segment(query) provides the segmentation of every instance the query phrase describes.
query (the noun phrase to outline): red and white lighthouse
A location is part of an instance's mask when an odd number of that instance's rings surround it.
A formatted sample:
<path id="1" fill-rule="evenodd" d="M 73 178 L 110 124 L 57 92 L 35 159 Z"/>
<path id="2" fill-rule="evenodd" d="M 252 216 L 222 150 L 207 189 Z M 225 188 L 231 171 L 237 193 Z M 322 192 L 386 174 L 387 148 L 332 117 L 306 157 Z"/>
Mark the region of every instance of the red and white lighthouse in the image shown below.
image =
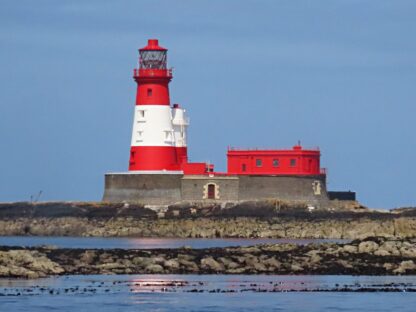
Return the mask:
<path id="1" fill-rule="evenodd" d="M 118 202 L 126 200 L 138 201 L 152 205 L 164 205 L 183 200 L 220 200 L 231 201 L 271 199 L 269 198 L 304 200 L 315 204 L 328 199 L 326 191 L 326 170 L 320 167 L 320 149 L 305 149 L 299 144 L 290 149 L 241 149 L 229 148 L 227 154 L 227 172 L 215 172 L 213 163 L 205 162 L 190 162 L 188 158 L 187 133 L 189 122 L 185 109 L 178 104 L 170 105 L 169 84 L 172 79 L 172 70 L 167 67 L 167 49 L 160 47 L 157 39 L 149 39 L 146 47 L 139 49 L 139 66 L 134 71 L 134 79 L 137 84 L 137 92 L 132 135 L 129 165 L 129 173 L 106 173 L 104 200 Z"/>
<path id="2" fill-rule="evenodd" d="M 132 136 L 129 166 L 129 171 L 182 171 L 182 164 L 187 163 L 187 156 L 186 133 L 188 122 L 184 109 L 177 104 L 172 107 L 170 106 L 169 87 L 168 85 L 172 78 L 172 70 L 167 68 L 167 50 L 159 45 L 157 39 L 150 39 L 146 47 L 139 49 L 139 68 L 134 70 L 134 78 L 137 83 L 137 93 Z"/>

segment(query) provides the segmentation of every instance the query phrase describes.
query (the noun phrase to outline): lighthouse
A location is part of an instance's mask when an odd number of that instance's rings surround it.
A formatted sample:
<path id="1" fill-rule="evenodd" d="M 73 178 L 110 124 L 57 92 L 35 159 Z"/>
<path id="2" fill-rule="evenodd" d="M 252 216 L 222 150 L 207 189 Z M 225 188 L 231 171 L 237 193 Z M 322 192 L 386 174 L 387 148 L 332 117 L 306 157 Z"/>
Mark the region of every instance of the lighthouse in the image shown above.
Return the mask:
<path id="1" fill-rule="evenodd" d="M 137 91 L 133 125 L 129 167 L 129 171 L 150 172 L 169 171 L 173 172 L 182 170 L 182 166 L 188 161 L 187 153 L 186 136 L 188 121 L 185 110 L 177 104 L 170 106 L 169 85 L 172 78 L 172 69 L 167 68 L 167 49 L 160 47 L 157 39 L 150 39 L 146 47 L 139 49 L 139 66 L 134 71 L 134 78 L 137 84 Z"/>
<path id="2" fill-rule="evenodd" d="M 147 45 L 139 50 L 139 58 L 138 67 L 134 69 L 133 77 L 137 85 L 137 90 L 133 124 L 128 172 L 106 173 L 105 178 L 105 189 L 103 200 L 116 202 L 129 201 L 150 205 L 169 205 L 182 201 L 201 202 L 208 201 L 244 201 L 277 199 L 302 201 L 315 207 L 327 205 L 329 199 L 326 187 L 326 170 L 320 166 L 320 148 L 304 149 L 299 143 L 290 149 L 275 149 L 241 148 L 229 147 L 227 153 L 227 172 L 216 172 L 211 162 L 192 162 L 188 156 L 187 133 L 189 122 L 186 111 L 182 105 L 175 103 L 171 105 L 169 90 L 169 84 L 172 79 L 172 70 L 168 68 L 167 57 L 167 49 L 161 47 L 157 39 L 149 39 Z M 349 199 L 356 194 L 344 193 Z"/>

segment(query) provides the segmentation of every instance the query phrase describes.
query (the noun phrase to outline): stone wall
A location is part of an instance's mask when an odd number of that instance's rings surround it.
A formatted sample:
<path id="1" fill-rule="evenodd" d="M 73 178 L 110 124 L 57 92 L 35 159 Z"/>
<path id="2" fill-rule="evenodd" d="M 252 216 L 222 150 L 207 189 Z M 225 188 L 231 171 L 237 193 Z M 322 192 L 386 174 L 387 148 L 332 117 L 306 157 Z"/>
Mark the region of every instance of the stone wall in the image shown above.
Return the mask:
<path id="1" fill-rule="evenodd" d="M 326 185 L 326 179 L 324 175 L 320 175 L 316 176 L 239 176 L 239 200 L 259 200 L 271 198 L 276 198 L 284 200 L 296 200 L 310 202 L 318 204 L 325 204 L 328 200 Z"/>
<path id="2" fill-rule="evenodd" d="M 206 176 L 174 174 L 148 174 L 121 173 L 117 174 L 105 174 L 105 191 L 103 200 L 110 202 L 138 202 L 150 205 L 164 205 L 173 204 L 180 201 L 242 201 L 253 200 L 276 199 L 303 202 L 321 207 L 327 206 L 328 197 L 324 175 L 313 176 Z M 215 198 L 208 198 L 208 187 L 211 183 L 215 188 Z"/>
<path id="3" fill-rule="evenodd" d="M 103 198 L 103 201 L 112 202 L 120 202 L 125 201 L 159 205 L 160 204 L 171 204 L 181 200 L 181 180 L 183 176 L 182 174 L 134 174 L 130 173 L 126 174 L 120 173 L 121 174 L 114 173 L 116 174 L 105 174 L 105 190 Z"/>

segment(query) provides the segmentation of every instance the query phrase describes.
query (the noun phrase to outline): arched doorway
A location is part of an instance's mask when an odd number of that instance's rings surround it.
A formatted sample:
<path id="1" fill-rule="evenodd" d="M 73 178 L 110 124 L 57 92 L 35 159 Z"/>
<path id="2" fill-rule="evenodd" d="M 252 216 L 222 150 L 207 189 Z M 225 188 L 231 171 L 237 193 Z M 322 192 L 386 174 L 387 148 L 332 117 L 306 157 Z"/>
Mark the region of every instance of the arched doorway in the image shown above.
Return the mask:
<path id="1" fill-rule="evenodd" d="M 207 195 L 208 199 L 215 199 L 216 187 L 216 185 L 214 184 L 208 184 L 207 191 Z"/>

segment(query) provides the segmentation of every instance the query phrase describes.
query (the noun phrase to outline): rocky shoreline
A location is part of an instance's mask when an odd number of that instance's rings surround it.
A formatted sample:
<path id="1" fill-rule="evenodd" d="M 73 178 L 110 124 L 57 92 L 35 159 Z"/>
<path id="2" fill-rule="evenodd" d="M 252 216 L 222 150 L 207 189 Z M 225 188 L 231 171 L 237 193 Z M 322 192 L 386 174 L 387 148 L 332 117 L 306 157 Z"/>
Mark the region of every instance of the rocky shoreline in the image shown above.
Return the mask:
<path id="1" fill-rule="evenodd" d="M 61 249 L 50 247 L 23 248 L 19 247 L 0 247 L 0 277 L 7 278 L 35 278 L 55 275 L 90 274 L 294 274 L 301 275 L 310 274 L 329 275 L 333 274 L 342 275 L 416 275 L 416 239 L 403 239 L 379 237 L 372 237 L 345 244 L 328 243 L 303 245 L 289 244 L 272 244 L 241 247 L 198 249 L 185 248 L 171 249 L 130 250 L 120 249 Z"/>
<path id="2" fill-rule="evenodd" d="M 23 218 L 0 220 L 0 236 L 67 236 L 90 237 L 150 237 L 173 238 L 291 238 L 296 239 L 319 238 L 348 239 L 357 239 L 372 236 L 399 237 L 416 237 L 416 218 L 398 218 L 375 220 L 364 217 L 351 219 L 311 219 L 273 218 L 269 219 L 250 217 L 222 218 L 172 219 L 140 219 L 120 217 L 106 219 L 96 218 L 91 219 L 85 218 L 65 217 L 61 218 Z"/>
<path id="3" fill-rule="evenodd" d="M 416 209 L 407 209 L 388 212 L 370 211 L 364 208 L 344 210 L 320 210 L 312 211 L 301 205 L 290 205 L 272 202 L 256 202 L 225 205 L 215 204 L 199 206 L 189 204 L 183 205 L 172 205 L 162 210 L 150 209 L 141 205 L 98 203 L 22 203 L 0 204 L 0 236 L 74 236 L 87 237 L 91 236 L 102 237 L 160 237 L 183 238 L 292 238 L 296 239 L 313 238 L 359 239 L 371 236 L 397 237 L 401 238 L 416 237 Z"/>

